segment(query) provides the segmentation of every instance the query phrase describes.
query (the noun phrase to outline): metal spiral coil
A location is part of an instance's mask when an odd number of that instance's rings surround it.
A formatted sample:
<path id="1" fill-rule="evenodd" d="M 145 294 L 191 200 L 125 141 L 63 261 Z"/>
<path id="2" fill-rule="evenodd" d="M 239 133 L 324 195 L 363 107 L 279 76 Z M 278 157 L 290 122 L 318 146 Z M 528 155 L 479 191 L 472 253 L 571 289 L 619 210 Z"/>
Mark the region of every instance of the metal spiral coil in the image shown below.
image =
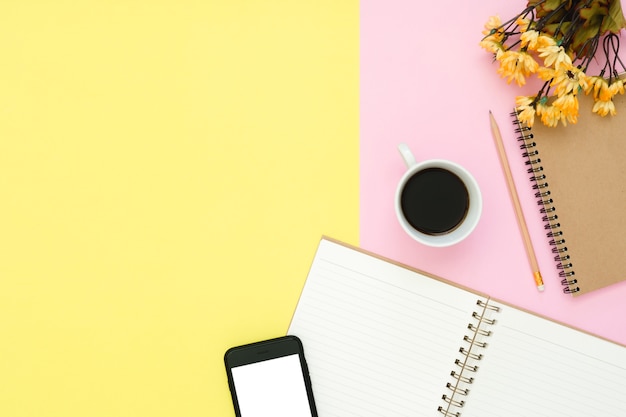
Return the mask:
<path id="1" fill-rule="evenodd" d="M 441 398 L 446 403 L 438 407 L 438 411 L 444 416 L 449 417 L 461 417 L 461 410 L 465 404 L 465 400 L 463 398 L 467 397 L 470 391 L 469 386 L 474 383 L 475 374 L 479 371 L 479 367 L 478 362 L 483 359 L 483 355 L 480 351 L 487 347 L 487 343 L 484 339 L 491 335 L 492 331 L 487 329 L 486 327 L 495 325 L 497 321 L 491 316 L 500 312 L 500 307 L 491 304 L 487 301 L 479 299 L 475 304 L 479 307 L 471 315 L 472 320 L 467 327 L 470 332 L 463 337 L 463 342 L 468 345 L 459 347 L 459 353 L 461 354 L 454 362 L 455 369 L 449 373 L 452 378 L 446 385 L 447 390 Z"/>
<path id="2" fill-rule="evenodd" d="M 567 279 L 563 279 L 562 281 L 562 285 L 572 285 L 577 284 L 577 279 L 573 279 L 569 280 Z"/>
<path id="3" fill-rule="evenodd" d="M 450 383 L 448 383 L 446 384 L 446 388 L 447 388 L 455 393 L 465 396 L 466 396 L 469 394 L 470 390 L 468 389 L 459 389 L 455 387 Z"/>
<path id="4" fill-rule="evenodd" d="M 476 304 L 484 309 L 492 310 L 498 312 L 500 311 L 500 308 L 497 306 L 489 304 L 488 303 L 478 299 Z"/>
<path id="5" fill-rule="evenodd" d="M 540 211 L 546 232 L 546 236 L 551 240 L 549 242 L 552 247 L 552 252 L 556 255 L 555 260 L 559 274 L 562 279 L 561 283 L 564 287 L 563 291 L 566 293 L 576 293 L 580 290 L 575 279 L 568 279 L 574 275 L 574 265 L 569 260 L 569 255 L 566 254 L 568 250 L 564 244 L 563 233 L 560 229 L 561 225 L 557 222 L 558 217 L 553 199 L 548 196 L 550 196 L 549 185 L 547 181 L 547 177 L 543 172 L 543 166 L 541 165 L 540 152 L 535 141 L 530 127 L 522 125 L 519 120 L 517 110 L 511 113 L 515 127 L 515 133 L 518 135 L 517 139 L 520 143 L 520 148 L 527 167 L 527 172 L 530 176 L 529 179 L 533 184 L 531 189 L 536 190 L 535 195 L 537 199 L 537 203 L 540 207 Z"/>
<path id="6" fill-rule="evenodd" d="M 459 349 L 459 353 L 469 358 L 476 360 L 482 360 L 483 356 L 482 354 L 477 354 L 470 351 L 462 347 Z M 490 335 L 490 332 L 485 332 L 487 333 L 483 333 L 483 335 L 488 336 Z"/>
<path id="7" fill-rule="evenodd" d="M 450 397 L 447 395 L 443 395 L 442 398 L 444 401 L 453 406 L 459 408 L 463 407 L 465 403 L 465 401 L 457 401 L 452 398 L 454 397 Z"/>
<path id="8" fill-rule="evenodd" d="M 474 382 L 474 378 L 472 377 L 468 377 L 464 376 L 460 373 L 458 373 L 454 371 L 453 370 L 450 374 L 453 378 L 460 382 L 463 382 L 467 384 L 471 384 Z"/>
<path id="9" fill-rule="evenodd" d="M 482 320 L 484 322 L 488 324 L 495 324 L 496 320 L 494 319 L 489 319 L 485 317 L 481 316 L 476 312 L 473 312 L 472 317 L 478 320 Z"/>
<path id="10" fill-rule="evenodd" d="M 551 238 L 554 237 L 558 237 L 563 235 L 563 232 L 559 230 L 555 231 L 557 232 L 551 231 L 547 233 L 547 237 Z"/>
<path id="11" fill-rule="evenodd" d="M 465 335 L 463 339 L 464 341 L 469 343 L 473 343 L 477 346 L 483 348 L 487 347 L 488 343 L 475 340 L 472 341 L 469 337 L 469 336 Z"/>
<path id="12" fill-rule="evenodd" d="M 445 417 L 460 417 L 460 412 L 449 412 L 446 408 L 445 410 L 442 406 L 438 407 L 438 411 Z"/>
<path id="13" fill-rule="evenodd" d="M 544 229 L 548 230 L 552 230 L 560 228 L 560 223 L 551 224 L 547 223 L 548 224 L 544 225 Z"/>
<path id="14" fill-rule="evenodd" d="M 465 369 L 472 372 L 477 372 L 478 370 L 478 365 L 475 365 L 471 366 L 466 364 L 468 363 L 463 362 L 459 359 L 456 359 L 454 363 L 459 367 L 463 369 Z M 479 356 L 474 359 L 478 360 L 482 360 L 482 355 L 477 355 Z"/>

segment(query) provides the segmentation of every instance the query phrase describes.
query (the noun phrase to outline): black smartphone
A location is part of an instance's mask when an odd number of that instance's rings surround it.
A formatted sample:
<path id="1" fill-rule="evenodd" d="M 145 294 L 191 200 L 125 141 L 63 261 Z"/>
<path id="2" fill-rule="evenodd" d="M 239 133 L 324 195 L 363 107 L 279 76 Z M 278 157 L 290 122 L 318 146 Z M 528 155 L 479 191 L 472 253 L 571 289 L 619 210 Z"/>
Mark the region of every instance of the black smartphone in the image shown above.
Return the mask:
<path id="1" fill-rule="evenodd" d="M 301 341 L 295 336 L 286 336 L 231 348 L 225 354 L 224 358 L 228 380 L 235 411 L 237 417 L 317 417 L 316 409 L 308 370 Z"/>

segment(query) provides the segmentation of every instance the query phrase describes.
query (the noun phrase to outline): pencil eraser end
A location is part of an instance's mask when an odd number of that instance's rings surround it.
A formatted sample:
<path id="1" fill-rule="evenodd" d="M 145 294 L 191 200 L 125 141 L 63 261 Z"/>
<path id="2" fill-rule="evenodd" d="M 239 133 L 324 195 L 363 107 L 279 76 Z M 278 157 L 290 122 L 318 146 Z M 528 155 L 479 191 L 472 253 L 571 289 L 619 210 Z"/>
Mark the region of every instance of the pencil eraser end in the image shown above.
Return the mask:
<path id="1" fill-rule="evenodd" d="M 544 285 L 540 285 L 536 287 L 538 288 L 537 289 L 541 292 L 545 291 L 544 290 Z"/>

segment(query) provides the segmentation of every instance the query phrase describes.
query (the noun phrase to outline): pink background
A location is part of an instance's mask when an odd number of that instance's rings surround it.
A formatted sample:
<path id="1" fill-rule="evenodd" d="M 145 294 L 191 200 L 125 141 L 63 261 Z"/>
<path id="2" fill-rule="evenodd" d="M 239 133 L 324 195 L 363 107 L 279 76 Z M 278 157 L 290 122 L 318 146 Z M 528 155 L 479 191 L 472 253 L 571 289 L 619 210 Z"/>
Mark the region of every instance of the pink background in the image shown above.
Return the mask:
<path id="1" fill-rule="evenodd" d="M 534 88 L 509 85 L 497 75 L 491 55 L 479 47 L 484 23 L 495 13 L 506 21 L 526 6 L 525 0 L 503 1 L 489 0 L 449 3 L 402 0 L 383 1 L 363 0 L 361 4 L 361 160 L 360 242 L 362 247 L 407 264 L 436 274 L 494 297 L 626 345 L 626 281 L 576 298 L 564 294 L 533 193 L 527 179 L 510 116 L 516 95 L 535 92 Z M 461 243 L 449 248 L 428 248 L 416 242 L 403 232 L 395 216 L 393 204 L 396 185 L 406 168 L 395 146 L 400 142 L 407 142 L 417 159 L 443 158 L 452 160 L 466 167 L 476 178 L 481 188 L 484 206 L 481 221 L 471 236 Z M 489 126 L 489 109 L 493 112 L 500 126 L 521 201 L 546 287 L 542 294 L 535 287 Z M 613 238 L 624 239 L 619 230 Z"/>

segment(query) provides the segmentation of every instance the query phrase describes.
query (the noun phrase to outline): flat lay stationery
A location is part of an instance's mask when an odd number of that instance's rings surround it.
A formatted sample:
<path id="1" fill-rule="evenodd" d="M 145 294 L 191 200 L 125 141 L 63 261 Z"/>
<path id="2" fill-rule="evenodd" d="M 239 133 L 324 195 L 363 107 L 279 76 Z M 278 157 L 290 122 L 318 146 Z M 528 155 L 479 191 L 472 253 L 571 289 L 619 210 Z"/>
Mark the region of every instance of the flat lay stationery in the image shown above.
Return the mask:
<path id="1" fill-rule="evenodd" d="M 499 127 L 492 113 L 490 111 L 490 120 L 492 132 L 506 179 L 509 192 L 513 203 L 518 224 L 523 237 L 526 253 L 532 270 L 535 283 L 539 291 L 544 291 L 544 285 L 534 250 L 527 228 L 526 222 L 522 210 L 515 184 L 511 172 L 504 147 Z"/>
<path id="2" fill-rule="evenodd" d="M 470 417 L 511 416 L 572 416 L 613 415 L 623 408 L 623 400 L 626 396 L 626 347 L 531 313 L 428 273 L 407 267 L 329 238 L 322 237 L 288 331 L 300 338 L 305 346 L 310 375 L 319 415 L 329 417 L 350 415 L 375 416 L 437 415 Z"/>
<path id="3" fill-rule="evenodd" d="M 499 15 L 503 24 L 523 10 L 528 2 L 475 2 L 444 9 L 436 7 L 428 8 L 430 19 L 422 19 L 423 9 L 413 1 L 401 0 L 390 6 L 381 2 L 361 2 L 361 96 L 360 247 L 415 268 L 422 269 L 525 309 L 626 345 L 626 311 L 623 301 L 626 296 L 626 280 L 590 290 L 588 274 L 581 272 L 573 253 L 569 252 L 575 273 L 567 279 L 579 278 L 580 290 L 573 296 L 564 296 L 561 273 L 550 243 L 541 211 L 530 177 L 516 129 L 510 114 L 518 96 L 538 94 L 544 82 L 533 73 L 521 87 L 500 77 L 498 61 L 479 46 L 487 16 Z M 397 143 L 405 142 L 419 159 L 441 158 L 455 161 L 470 171 L 479 184 L 483 199 L 483 209 L 479 224 L 466 239 L 450 247 L 436 248 L 414 242 L 398 224 L 393 205 L 395 188 L 407 169 L 397 153 Z M 606 165 L 615 163 L 616 156 L 596 164 L 591 174 L 596 191 L 580 184 L 573 193 L 577 199 L 589 201 L 588 193 L 603 193 L 596 201 L 596 221 L 612 223 L 594 252 L 604 251 L 598 259 L 596 270 L 624 270 L 619 249 L 623 247 L 621 213 L 615 220 L 606 218 L 611 206 L 620 187 L 602 185 Z M 497 120 L 532 246 L 545 287 L 544 292 L 538 292 L 518 222 L 487 117 L 490 110 Z M 548 129 L 537 115 L 532 129 L 542 161 L 542 147 L 553 135 L 578 136 L 577 132 L 586 125 L 619 125 L 626 114 L 615 96 L 617 115 L 604 117 L 592 113 L 592 107 L 581 91 L 578 122 Z M 450 43 L 444 48 L 437 42 L 415 42 L 441 30 L 441 22 L 447 22 Z M 579 238 L 567 227 L 565 219 L 561 223 L 566 248 L 573 251 Z M 604 51 L 601 43 L 587 73 L 596 76 L 595 66 L 603 66 Z M 560 153 L 562 160 L 578 150 L 576 140 Z M 553 196 L 557 216 L 570 209 Z M 556 182 L 546 170 L 551 170 L 547 163 L 543 167 L 550 190 Z M 624 30 L 619 35 L 622 41 L 618 56 L 625 63 Z M 596 156 L 592 155 L 578 166 L 587 170 Z M 557 85 L 543 91 L 553 100 Z M 463 109 L 449 107 L 457 96 Z M 590 136 L 590 143 L 602 139 L 598 131 Z M 583 218 L 578 220 L 582 227 L 591 222 Z M 463 66 L 462 77 L 456 73 L 461 62 Z M 513 34 L 507 45 L 515 43 Z M 511 21 L 510 33 L 516 31 Z M 589 153 L 603 153 L 600 148 Z M 542 2 L 554 5 L 564 2 Z M 450 85 L 444 79 L 455 80 Z"/>
<path id="4" fill-rule="evenodd" d="M 532 128 L 524 126 L 514 114 L 514 122 L 529 174 L 528 187 L 532 187 L 546 227 L 546 236 L 550 243 L 555 262 L 565 292 L 579 295 L 626 280 L 626 241 L 621 234 L 626 228 L 626 141 L 623 136 L 626 129 L 626 96 L 618 95 L 612 99 L 618 114 L 613 117 L 600 117 L 587 111 L 581 111 L 578 123 L 564 128 L 551 128 L 536 122 Z M 591 108 L 593 104 L 590 96 L 580 95 L 580 107 Z"/>

